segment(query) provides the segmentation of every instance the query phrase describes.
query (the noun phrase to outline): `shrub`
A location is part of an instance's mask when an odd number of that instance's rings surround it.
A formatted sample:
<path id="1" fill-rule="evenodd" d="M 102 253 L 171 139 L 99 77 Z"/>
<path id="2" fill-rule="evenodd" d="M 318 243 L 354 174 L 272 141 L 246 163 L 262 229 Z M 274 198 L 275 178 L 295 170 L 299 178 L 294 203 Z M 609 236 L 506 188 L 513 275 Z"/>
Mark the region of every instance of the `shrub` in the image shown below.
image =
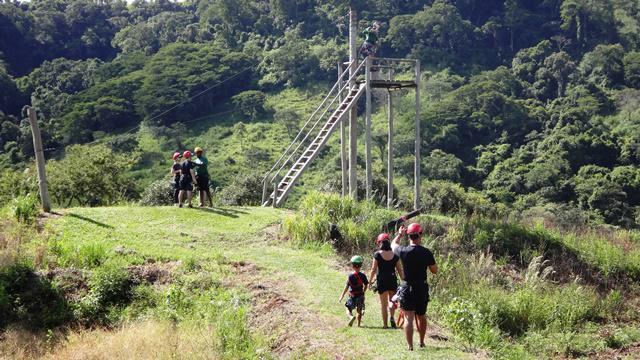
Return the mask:
<path id="1" fill-rule="evenodd" d="M 469 216 L 474 215 L 495 216 L 498 212 L 497 207 L 493 204 L 483 194 L 472 192 L 466 192 L 460 185 L 451 183 L 444 181 L 428 181 L 423 184 L 421 196 L 421 202 L 426 211 L 449 215 L 462 215 Z"/>
<path id="2" fill-rule="evenodd" d="M 221 193 L 221 202 L 225 205 L 250 206 L 260 205 L 262 198 L 263 185 L 262 184 L 262 175 L 255 173 L 236 176 L 230 185 L 224 188 Z"/>
<path id="3" fill-rule="evenodd" d="M 70 310 L 61 292 L 53 283 L 35 273 L 32 267 L 28 265 L 17 263 L 0 270 L 0 328 L 12 323 L 17 323 L 35 330 L 58 326 L 69 320 L 71 315 Z"/>
<path id="4" fill-rule="evenodd" d="M 76 318 L 87 325 L 95 323 L 109 324 L 117 320 L 122 310 L 122 306 L 128 303 L 132 298 L 133 293 L 132 288 L 132 282 L 126 269 L 115 265 L 105 265 L 95 270 L 89 282 L 89 292 L 79 302 L 75 304 L 74 314 Z"/>
<path id="5" fill-rule="evenodd" d="M 159 206 L 172 205 L 174 200 L 173 196 L 174 194 L 174 186 L 170 181 L 166 180 L 157 180 L 149 185 L 143 192 L 142 197 L 141 195 L 140 205 L 145 206 Z"/>
<path id="6" fill-rule="evenodd" d="M 95 270 L 89 282 L 90 291 L 100 305 L 110 305 L 123 304 L 129 301 L 131 296 L 131 292 L 132 282 L 126 269 L 113 265 L 106 265 Z"/>
<path id="7" fill-rule="evenodd" d="M 297 245 L 320 245 L 329 242 L 329 227 L 331 223 L 336 223 L 344 238 L 346 248 L 343 250 L 362 250 L 371 248 L 376 235 L 382 230 L 382 226 L 390 220 L 399 216 L 399 212 L 378 208 L 373 202 L 358 202 L 349 198 L 342 198 L 336 194 L 326 194 L 314 191 L 302 199 L 298 214 L 287 217 L 284 221 L 284 231 Z"/>
<path id="8" fill-rule="evenodd" d="M 24 196 L 19 196 L 13 200 L 12 207 L 12 212 L 15 219 L 24 223 L 30 223 L 34 221 L 38 214 L 38 197 L 32 194 L 29 194 Z"/>

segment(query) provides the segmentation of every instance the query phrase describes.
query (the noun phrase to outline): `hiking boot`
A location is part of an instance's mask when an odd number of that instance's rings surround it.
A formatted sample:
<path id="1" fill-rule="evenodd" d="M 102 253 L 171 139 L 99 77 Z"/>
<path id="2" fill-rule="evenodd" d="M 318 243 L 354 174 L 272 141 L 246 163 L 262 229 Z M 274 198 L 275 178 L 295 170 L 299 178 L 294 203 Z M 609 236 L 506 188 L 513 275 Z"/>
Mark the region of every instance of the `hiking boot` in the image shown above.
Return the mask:
<path id="1" fill-rule="evenodd" d="M 356 316 L 352 315 L 351 315 L 349 319 L 348 326 L 351 327 L 355 321 L 356 320 Z"/>
<path id="2" fill-rule="evenodd" d="M 391 328 L 395 329 L 397 328 L 396 323 L 394 318 L 393 317 L 390 319 L 391 327 Z"/>

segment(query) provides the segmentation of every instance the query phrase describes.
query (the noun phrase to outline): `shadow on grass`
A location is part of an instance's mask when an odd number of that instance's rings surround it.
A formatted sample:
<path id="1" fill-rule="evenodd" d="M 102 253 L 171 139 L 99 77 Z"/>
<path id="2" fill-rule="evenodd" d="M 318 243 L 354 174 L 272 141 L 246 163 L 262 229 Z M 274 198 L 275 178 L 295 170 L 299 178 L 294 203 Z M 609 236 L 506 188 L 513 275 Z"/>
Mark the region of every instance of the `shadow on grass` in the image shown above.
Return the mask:
<path id="1" fill-rule="evenodd" d="M 114 227 L 110 225 L 103 223 L 87 217 L 72 213 L 69 213 L 65 215 L 71 217 L 75 218 L 92 223 L 93 224 L 104 228 L 113 229 Z"/>
<path id="2" fill-rule="evenodd" d="M 233 218 L 237 218 L 240 216 L 237 214 L 247 214 L 249 213 L 233 209 L 218 208 L 214 207 L 213 208 L 197 207 L 192 208 L 195 210 L 212 213 L 219 215 L 220 215 Z"/>

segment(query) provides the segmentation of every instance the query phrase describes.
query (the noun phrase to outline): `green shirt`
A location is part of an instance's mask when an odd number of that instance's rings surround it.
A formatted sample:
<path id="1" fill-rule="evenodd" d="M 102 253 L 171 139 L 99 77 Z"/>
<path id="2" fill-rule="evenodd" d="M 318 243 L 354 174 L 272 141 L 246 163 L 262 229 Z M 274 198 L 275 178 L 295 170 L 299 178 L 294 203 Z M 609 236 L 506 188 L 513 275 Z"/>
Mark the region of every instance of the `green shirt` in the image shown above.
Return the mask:
<path id="1" fill-rule="evenodd" d="M 203 155 L 202 155 L 198 157 L 193 161 L 195 164 L 195 175 L 198 176 L 202 176 L 209 177 L 208 168 L 208 164 L 209 162 L 207 158 Z"/>
<path id="2" fill-rule="evenodd" d="M 379 39 L 378 34 L 374 31 L 373 31 L 371 27 L 367 27 L 362 33 L 365 37 L 365 41 L 373 45 L 376 45 Z"/>

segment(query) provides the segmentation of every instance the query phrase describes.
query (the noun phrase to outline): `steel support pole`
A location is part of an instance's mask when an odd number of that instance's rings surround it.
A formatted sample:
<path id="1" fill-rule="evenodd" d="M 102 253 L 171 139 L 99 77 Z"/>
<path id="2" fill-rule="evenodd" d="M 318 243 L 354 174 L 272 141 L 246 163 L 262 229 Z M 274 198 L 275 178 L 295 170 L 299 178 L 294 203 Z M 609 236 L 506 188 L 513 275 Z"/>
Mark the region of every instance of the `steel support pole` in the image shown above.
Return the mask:
<path id="1" fill-rule="evenodd" d="M 371 98 L 371 58 L 367 56 L 365 70 L 366 103 L 365 108 L 365 151 L 366 173 L 366 199 L 371 201 L 372 195 L 372 170 L 371 147 L 372 138 L 371 137 Z"/>
<path id="2" fill-rule="evenodd" d="M 340 123 L 340 146 L 341 168 L 341 196 L 346 197 L 348 193 L 348 175 L 347 168 L 348 170 L 347 149 L 347 132 L 346 119 L 343 118 Z M 343 66 L 339 61 L 338 66 L 338 89 L 341 89 L 343 85 L 343 80 L 341 76 L 344 70 Z M 339 101 L 341 104 L 343 100 L 342 91 L 339 91 Z"/>
<path id="3" fill-rule="evenodd" d="M 349 116 L 349 193 L 352 198 L 357 200 L 357 108 L 355 105 L 351 110 Z M 356 86 L 355 73 L 357 66 L 357 27 L 357 14 L 356 10 L 352 5 L 349 15 L 350 19 L 349 32 L 349 37 L 350 57 L 351 65 L 349 74 L 352 79 L 349 84 L 349 91 Z"/>
<path id="4" fill-rule="evenodd" d="M 421 174 L 420 175 L 421 157 L 421 126 L 420 128 L 421 114 L 420 89 L 421 83 L 421 75 L 420 62 L 416 60 L 415 67 L 416 87 L 415 96 L 416 108 L 415 131 L 415 153 L 414 176 L 414 209 L 416 210 L 420 208 Z"/>
<path id="5" fill-rule="evenodd" d="M 393 106 L 393 96 L 390 90 L 388 90 L 387 102 L 388 128 L 388 140 L 387 149 L 388 153 L 387 166 L 387 207 L 390 208 L 393 206 L 394 189 L 393 184 L 394 167 L 393 150 L 393 135 L 394 131 Z M 393 80 L 393 69 L 389 69 L 389 81 Z"/>

